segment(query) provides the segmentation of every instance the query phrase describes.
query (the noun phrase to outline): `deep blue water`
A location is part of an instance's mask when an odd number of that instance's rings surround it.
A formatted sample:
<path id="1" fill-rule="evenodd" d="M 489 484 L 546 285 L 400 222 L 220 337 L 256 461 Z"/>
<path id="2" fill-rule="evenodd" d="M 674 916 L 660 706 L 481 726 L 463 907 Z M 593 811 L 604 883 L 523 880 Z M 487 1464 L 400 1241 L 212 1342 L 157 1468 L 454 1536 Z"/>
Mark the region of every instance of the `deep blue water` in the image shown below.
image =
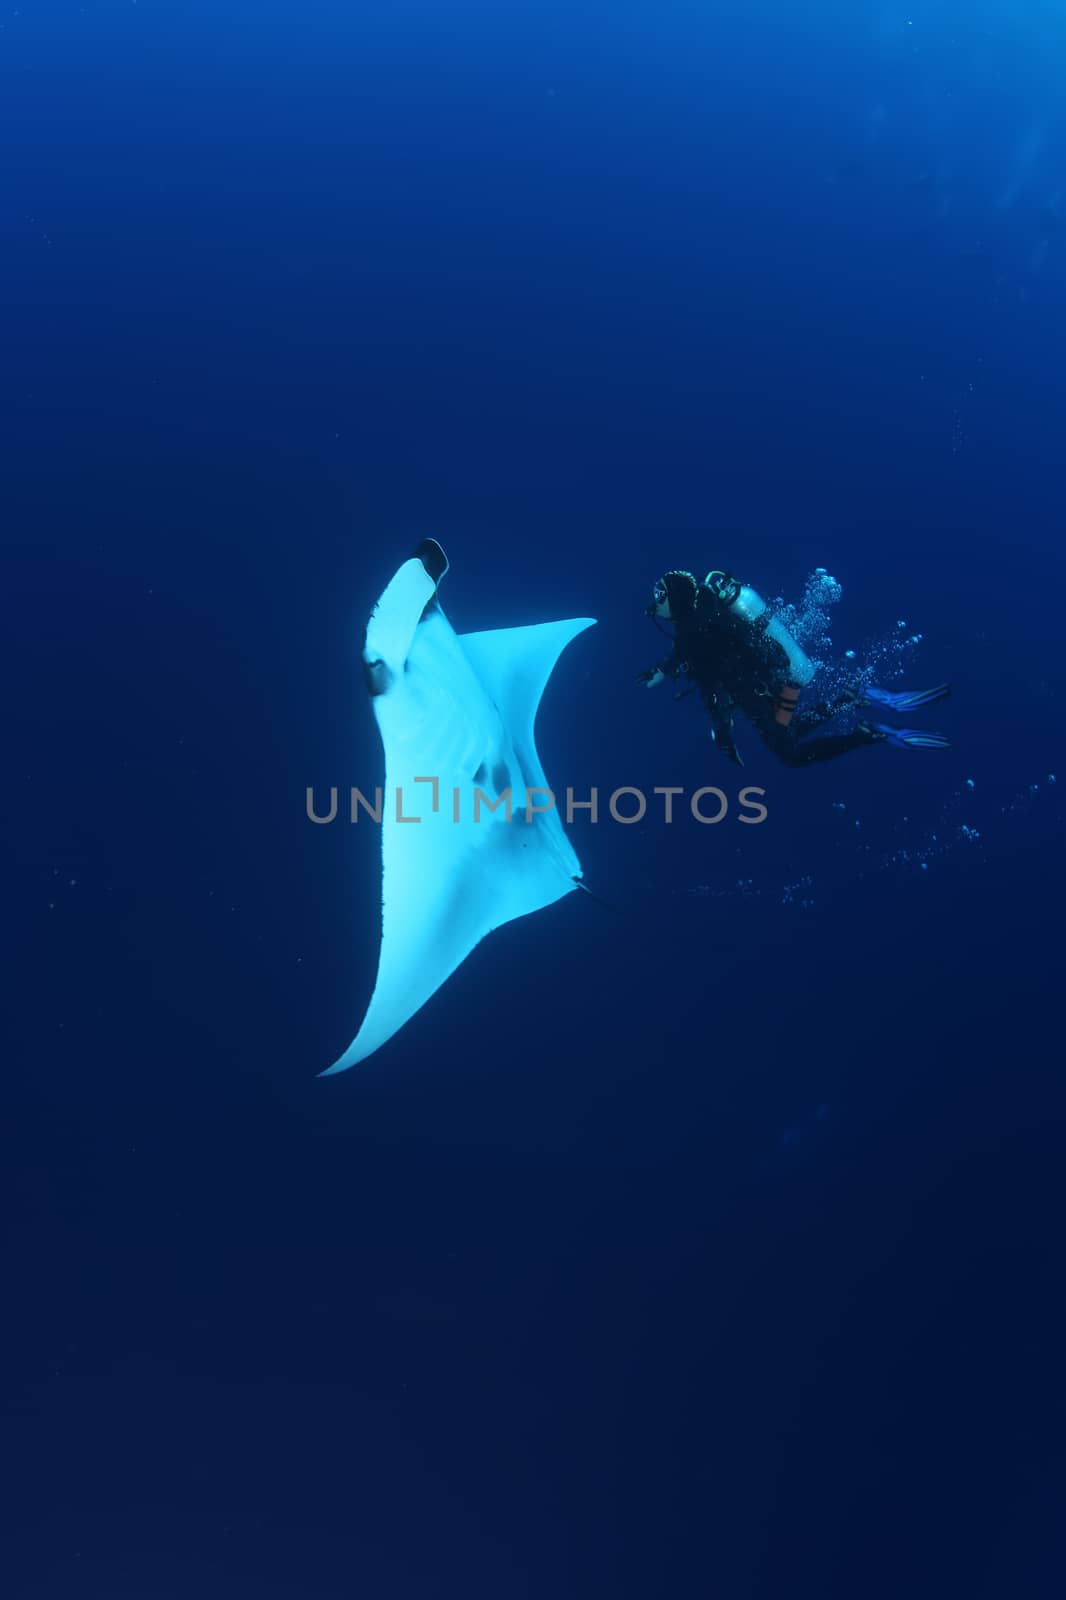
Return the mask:
<path id="1" fill-rule="evenodd" d="M 630 4 L 24 3 L 0 17 L 3 335 L 6 993 L 3 1573 L 12 1600 L 680 1596 L 747 1597 L 1058 1594 L 1066 1412 L 1061 957 L 1062 443 L 1066 429 L 1066 22 L 1054 4 Z M 427 534 L 447 546 L 446 611 L 460 630 L 593 614 L 548 687 L 537 731 L 548 774 L 575 785 L 734 783 L 696 708 L 633 686 L 663 646 L 641 609 L 664 568 L 730 566 L 767 595 L 796 597 L 817 565 L 841 582 L 833 648 L 919 631 L 907 684 L 953 680 L 954 699 L 920 718 L 952 734 L 949 754 L 871 750 L 818 770 L 787 772 L 742 731 L 747 780 L 767 787 L 767 825 L 575 827 L 571 835 L 604 908 L 578 894 L 493 936 L 381 1055 L 335 1081 L 315 1078 L 353 1036 L 371 989 L 378 941 L 379 845 L 373 829 L 308 824 L 305 786 L 380 782 L 380 746 L 358 669 L 365 617 L 395 565 Z"/>

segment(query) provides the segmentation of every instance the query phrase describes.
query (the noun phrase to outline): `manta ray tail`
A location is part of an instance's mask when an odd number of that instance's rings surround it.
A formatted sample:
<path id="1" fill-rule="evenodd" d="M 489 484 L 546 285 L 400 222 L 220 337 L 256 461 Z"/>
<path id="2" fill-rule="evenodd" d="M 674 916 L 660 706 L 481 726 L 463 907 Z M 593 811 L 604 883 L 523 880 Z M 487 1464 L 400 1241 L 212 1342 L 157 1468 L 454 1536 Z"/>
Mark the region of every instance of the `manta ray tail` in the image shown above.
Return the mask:
<path id="1" fill-rule="evenodd" d="M 582 879 L 575 877 L 573 880 L 575 887 L 583 892 L 597 904 L 606 909 L 617 914 L 618 908 L 610 903 L 604 900 L 592 890 L 589 887 Z"/>

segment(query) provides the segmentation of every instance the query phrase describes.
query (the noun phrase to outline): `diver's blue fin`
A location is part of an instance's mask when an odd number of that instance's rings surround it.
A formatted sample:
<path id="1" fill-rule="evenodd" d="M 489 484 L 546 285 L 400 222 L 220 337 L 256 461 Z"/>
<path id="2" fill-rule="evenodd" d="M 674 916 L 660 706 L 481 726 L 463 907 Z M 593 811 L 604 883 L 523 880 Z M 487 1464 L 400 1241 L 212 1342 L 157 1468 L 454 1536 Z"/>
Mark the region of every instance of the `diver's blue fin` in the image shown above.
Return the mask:
<path id="1" fill-rule="evenodd" d="M 899 749 L 951 749 L 951 743 L 946 737 L 938 733 L 912 729 L 901 729 L 885 724 L 872 723 L 866 725 L 876 737 Z"/>
<path id="2" fill-rule="evenodd" d="M 903 691 L 890 691 L 867 685 L 862 692 L 866 702 L 878 705 L 897 712 L 910 711 L 947 699 L 951 692 L 951 685 L 946 683 L 927 690 Z"/>

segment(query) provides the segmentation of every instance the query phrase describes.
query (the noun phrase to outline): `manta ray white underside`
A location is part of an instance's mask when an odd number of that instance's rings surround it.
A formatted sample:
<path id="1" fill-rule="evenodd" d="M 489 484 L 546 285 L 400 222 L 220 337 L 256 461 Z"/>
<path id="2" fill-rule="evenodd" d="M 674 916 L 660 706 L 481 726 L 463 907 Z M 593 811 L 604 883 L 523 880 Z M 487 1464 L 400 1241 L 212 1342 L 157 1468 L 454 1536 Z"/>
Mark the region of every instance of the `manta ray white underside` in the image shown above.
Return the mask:
<path id="1" fill-rule="evenodd" d="M 534 744 L 534 720 L 548 679 L 564 647 L 595 620 L 585 618 L 457 636 L 437 602 L 437 587 L 449 566 L 440 544 L 428 539 L 401 565 L 379 599 L 367 628 L 363 667 L 384 747 L 382 938 L 376 983 L 363 1024 L 350 1046 L 323 1075 L 340 1073 L 376 1052 L 424 1005 L 487 934 L 518 917 L 545 908 L 580 886 L 581 867 L 556 810 L 534 810 L 527 819 L 527 800 L 545 806 L 548 787 Z M 475 790 L 485 797 L 475 810 Z"/>

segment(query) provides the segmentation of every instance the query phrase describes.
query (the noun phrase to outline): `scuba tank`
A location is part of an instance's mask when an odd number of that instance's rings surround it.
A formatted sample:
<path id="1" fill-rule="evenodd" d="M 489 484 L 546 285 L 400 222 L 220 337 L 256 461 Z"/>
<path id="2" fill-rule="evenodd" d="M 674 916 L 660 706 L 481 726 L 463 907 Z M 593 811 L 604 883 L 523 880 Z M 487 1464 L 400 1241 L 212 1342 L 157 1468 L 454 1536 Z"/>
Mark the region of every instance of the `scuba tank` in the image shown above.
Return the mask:
<path id="1" fill-rule="evenodd" d="M 765 600 L 751 587 L 742 583 L 731 574 L 720 570 L 711 570 L 704 580 L 705 586 L 713 592 L 721 605 L 743 621 L 760 627 L 784 650 L 789 662 L 790 682 L 801 688 L 809 684 L 815 673 L 814 665 L 793 637 L 776 616 L 769 612 Z"/>

